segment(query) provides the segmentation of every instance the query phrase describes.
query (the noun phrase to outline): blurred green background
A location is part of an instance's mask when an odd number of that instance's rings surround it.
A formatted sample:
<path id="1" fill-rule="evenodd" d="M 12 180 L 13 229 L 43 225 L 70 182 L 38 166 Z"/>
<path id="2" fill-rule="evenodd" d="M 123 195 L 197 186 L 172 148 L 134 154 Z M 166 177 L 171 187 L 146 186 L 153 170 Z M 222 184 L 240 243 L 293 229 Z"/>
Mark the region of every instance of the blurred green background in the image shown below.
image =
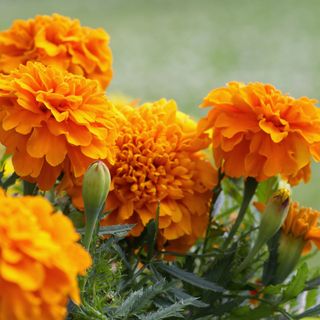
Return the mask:
<path id="1" fill-rule="evenodd" d="M 163 97 L 176 99 L 182 110 L 198 117 L 205 112 L 197 107 L 205 95 L 214 87 L 222 86 L 230 80 L 270 82 L 283 91 L 295 96 L 305 95 L 320 99 L 320 0 L 267 0 L 135 0 L 90 0 L 85 1 L 37 0 L 0 0 L 0 28 L 7 29 L 15 18 L 30 18 L 38 14 L 49 14 L 55 12 L 79 19 L 83 25 L 105 28 L 111 36 L 111 45 L 114 57 L 114 78 L 108 92 L 121 92 L 130 96 L 144 100 L 158 99 Z M 306 185 L 301 185 L 294 189 L 294 197 L 304 204 L 320 209 L 320 193 L 319 189 L 320 165 L 314 165 L 312 181 Z"/>

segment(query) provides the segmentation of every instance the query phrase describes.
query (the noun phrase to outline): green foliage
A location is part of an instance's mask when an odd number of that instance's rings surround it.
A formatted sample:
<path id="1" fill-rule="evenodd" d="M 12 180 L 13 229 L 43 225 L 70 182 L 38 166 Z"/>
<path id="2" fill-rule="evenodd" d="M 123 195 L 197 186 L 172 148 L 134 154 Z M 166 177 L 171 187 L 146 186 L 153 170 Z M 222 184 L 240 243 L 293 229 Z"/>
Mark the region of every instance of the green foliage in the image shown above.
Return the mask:
<path id="1" fill-rule="evenodd" d="M 247 267 L 239 272 L 239 267 L 247 256 L 256 237 L 258 215 L 248 201 L 244 205 L 242 202 L 245 191 L 241 180 L 228 179 L 221 177 L 221 184 L 214 191 L 207 231 L 204 239 L 196 243 L 190 252 L 185 253 L 160 250 L 157 245 L 160 204 L 155 213 L 155 218 L 149 221 L 139 238 L 126 237 L 134 225 L 116 225 L 99 227 L 93 240 L 95 244 L 91 249 L 94 262 L 87 276 L 80 279 L 82 303 L 79 307 L 70 302 L 68 320 L 85 320 L 94 319 L 109 320 L 154 320 L 158 319 L 217 320 L 302 319 L 320 314 L 320 306 L 317 305 L 320 281 L 320 271 L 307 264 L 305 257 L 296 272 L 283 283 L 273 285 L 273 279 L 278 266 L 279 232 L 251 259 Z M 270 179 L 259 185 L 253 197 L 259 201 L 265 201 L 278 186 L 278 179 Z M 239 225 L 230 237 L 231 225 L 234 225 L 234 216 L 240 208 L 245 214 Z M 76 211 L 63 199 L 53 198 L 57 205 L 68 209 L 69 215 Z M 305 294 L 305 302 L 302 306 L 298 296 Z M 168 258 L 174 262 L 167 261 L 163 258 Z"/>

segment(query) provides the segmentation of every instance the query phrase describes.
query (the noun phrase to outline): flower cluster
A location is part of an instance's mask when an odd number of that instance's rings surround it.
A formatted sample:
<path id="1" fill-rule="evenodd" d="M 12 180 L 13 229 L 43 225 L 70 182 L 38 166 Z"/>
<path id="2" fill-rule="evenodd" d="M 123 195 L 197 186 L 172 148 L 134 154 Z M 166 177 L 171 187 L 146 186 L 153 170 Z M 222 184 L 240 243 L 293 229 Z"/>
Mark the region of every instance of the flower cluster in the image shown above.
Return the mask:
<path id="1" fill-rule="evenodd" d="M 226 175 L 233 177 L 252 177 L 259 181 L 275 176 L 279 174 L 292 184 L 296 184 L 301 180 L 308 181 L 310 176 L 310 162 L 311 156 L 319 159 L 319 151 L 317 147 L 320 141 L 320 111 L 315 105 L 315 101 L 305 97 L 296 99 L 282 93 L 271 85 L 259 83 L 252 83 L 246 84 L 231 81 L 226 87 L 212 90 L 204 100 L 203 105 L 212 107 L 207 116 L 199 121 L 199 131 L 202 132 L 213 128 L 212 139 L 212 144 L 217 167 L 222 167 Z"/>
<path id="2" fill-rule="evenodd" d="M 0 305 L 1 319 L 19 320 L 26 319 L 34 319 L 63 320 L 66 315 L 66 305 L 69 297 L 76 303 L 80 302 L 77 280 L 77 274 L 84 274 L 91 263 L 91 259 L 88 253 L 76 242 L 79 238 L 72 225 L 71 221 L 60 212 L 54 212 L 52 207 L 43 197 L 28 197 L 14 198 L 8 197 L 0 190 L 0 278 Z"/>
<path id="3" fill-rule="evenodd" d="M 27 180 L 38 183 L 40 188 L 46 190 L 51 188 L 60 174 L 65 170 L 69 170 L 77 177 L 83 174 L 90 163 L 96 159 L 103 158 L 113 163 L 115 156 L 115 140 L 118 134 L 117 121 L 119 114 L 105 96 L 97 82 L 83 77 L 69 73 L 53 66 L 46 66 L 37 62 L 28 62 L 26 66 L 21 65 L 8 75 L 3 75 L 0 80 L 0 140 L 7 148 L 7 152 L 13 155 L 12 161 L 17 174 Z"/>
<path id="4" fill-rule="evenodd" d="M 158 219 L 155 230 L 157 250 L 141 247 L 136 260 L 152 264 L 157 254 L 180 255 L 194 246 L 196 260 L 201 255 L 201 263 L 194 259 L 192 264 L 204 274 L 214 274 L 213 269 L 222 261 L 222 266 L 230 262 L 230 275 L 235 269 L 239 275 L 246 271 L 261 248 L 269 243 L 271 263 L 264 263 L 262 285 L 282 283 L 297 265 L 303 250 L 310 251 L 312 241 L 320 248 L 319 212 L 290 203 L 290 192 L 286 189 L 275 190 L 272 178 L 257 192 L 258 183 L 272 177 L 279 176 L 293 185 L 310 180 L 310 159 L 320 160 L 320 110 L 315 105 L 316 101 L 305 97 L 296 99 L 268 84 L 231 82 L 225 87 L 212 90 L 204 100 L 202 107 L 211 107 L 207 115 L 197 123 L 179 110 L 175 101 L 163 99 L 139 105 L 139 100 L 128 101 L 122 96 L 106 96 L 104 91 L 111 79 L 111 54 L 108 34 L 101 29 L 82 27 L 78 21 L 55 14 L 51 16 L 38 16 L 27 21 L 17 20 L 9 30 L 0 32 L 0 165 L 10 172 L 1 171 L 0 182 L 7 191 L 17 193 L 30 184 L 14 185 L 17 176 L 38 186 L 42 191 L 51 190 L 63 193 L 62 197 L 53 201 L 58 207 L 61 199 L 68 210 L 74 213 L 71 203 L 85 213 L 85 227 L 82 242 L 88 250 L 95 248 L 93 242 L 98 220 L 104 226 L 114 226 L 100 231 L 99 235 L 115 229 L 127 229 L 117 224 L 134 224 L 130 232 L 130 250 L 143 241 L 147 225 L 154 219 Z M 77 276 L 82 275 L 91 264 L 91 257 L 77 242 L 80 238 L 67 218 L 41 197 L 8 197 L 0 188 L 0 319 L 34 319 L 63 320 L 67 314 L 66 307 L 69 298 L 79 305 L 80 301 Z M 265 201 L 272 193 L 261 221 L 256 242 L 243 258 L 241 246 L 236 246 L 234 240 L 252 198 L 256 193 L 259 201 Z M 216 212 L 225 210 L 222 220 L 241 203 L 239 213 L 227 236 L 217 241 L 208 238 L 225 233 L 228 228 L 212 222 L 211 208 Z M 243 200 L 236 190 L 238 182 L 231 181 L 227 178 L 245 178 Z M 231 292 L 233 286 L 231 278 L 227 280 L 217 277 L 217 289 L 221 285 Z M 212 254 L 205 254 L 216 245 L 222 248 L 212 264 Z M 208 147 L 212 148 L 215 164 L 211 164 L 205 154 Z M 210 258 L 208 270 L 201 265 L 206 258 Z M 200 248 L 197 241 L 206 232 L 206 237 Z M 82 297 L 87 301 L 86 281 L 84 285 Z M 240 264 L 231 266 L 233 255 Z M 226 251 L 229 255 L 228 260 L 220 259 Z M 235 287 L 248 288 L 238 282 Z M 9 170 L 12 159 L 14 174 Z M 222 190 L 221 201 L 215 202 Z M 54 191 L 47 196 L 55 198 Z M 251 237 L 249 231 L 243 239 Z M 7 154 L 3 157 L 3 145 Z M 136 241 L 131 241 L 134 237 L 141 237 Z"/>
<path id="5" fill-rule="evenodd" d="M 25 64 L 29 61 L 39 61 L 46 65 L 54 65 L 59 67 L 72 73 L 79 74 L 91 79 L 95 79 L 99 81 L 104 90 L 110 81 L 112 76 L 112 71 L 111 67 L 112 59 L 111 51 L 108 46 L 109 40 L 109 35 L 102 29 L 93 29 L 81 26 L 79 21 L 68 18 L 55 13 L 52 16 L 37 16 L 33 19 L 15 21 L 11 28 L 0 33 L 0 72 L 8 74 L 21 64 Z"/>
<path id="6" fill-rule="evenodd" d="M 158 204 L 160 205 L 159 230 L 159 236 L 158 243 L 159 247 L 179 251 L 184 251 L 192 245 L 196 239 L 203 235 L 208 221 L 208 211 L 213 189 L 217 182 L 217 173 L 201 151 L 210 142 L 205 134 L 197 137 L 196 124 L 189 117 L 178 111 L 175 101 L 163 99 L 153 103 L 147 103 L 137 108 L 122 105 L 121 109 L 126 119 L 125 124 L 121 126 L 119 137 L 116 141 L 117 155 L 114 165 L 110 166 L 112 181 L 112 188 L 107 199 L 106 210 L 113 210 L 101 223 L 106 224 L 134 223 L 136 225 L 131 234 L 135 236 L 139 236 L 149 221 L 155 218 Z M 82 207 L 80 188 L 68 189 L 77 207 Z"/>

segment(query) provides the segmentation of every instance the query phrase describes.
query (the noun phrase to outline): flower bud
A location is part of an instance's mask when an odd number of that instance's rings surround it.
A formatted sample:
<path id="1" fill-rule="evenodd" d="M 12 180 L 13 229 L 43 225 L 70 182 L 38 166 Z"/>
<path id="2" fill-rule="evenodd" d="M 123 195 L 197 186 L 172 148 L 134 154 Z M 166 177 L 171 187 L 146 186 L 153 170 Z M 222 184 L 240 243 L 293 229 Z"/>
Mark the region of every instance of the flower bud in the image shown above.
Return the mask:
<path id="1" fill-rule="evenodd" d="M 273 195 L 269 200 L 264 211 L 260 224 L 257 238 L 255 243 L 246 258 L 239 267 L 238 271 L 242 270 L 249 264 L 251 260 L 258 252 L 265 243 L 274 236 L 281 227 L 288 213 L 290 200 L 290 193 L 288 189 L 281 189 L 276 192 Z"/>
<path id="2" fill-rule="evenodd" d="M 106 165 L 101 161 L 97 161 L 90 165 L 84 176 L 83 181 L 82 194 L 85 208 L 85 212 L 100 211 L 104 205 L 110 188 L 110 182 L 111 180 L 110 173 Z"/>
<path id="3" fill-rule="evenodd" d="M 273 237 L 276 233 L 281 227 L 288 213 L 290 201 L 290 193 L 288 189 L 281 189 L 276 192 L 273 195 L 269 200 L 266 207 L 261 220 L 260 224 L 258 237 L 259 241 L 263 244 Z"/>
<path id="4" fill-rule="evenodd" d="M 102 161 L 98 161 L 91 164 L 84 176 L 83 180 L 82 193 L 84 204 L 86 219 L 85 234 L 83 242 L 86 248 L 89 249 L 92 238 L 100 213 L 103 208 L 108 194 L 110 189 L 110 185 L 111 179 L 109 171 L 106 165 Z"/>
<path id="5" fill-rule="evenodd" d="M 318 225 L 318 221 L 320 216 L 320 211 L 310 208 L 302 207 L 301 208 L 297 202 L 293 202 L 290 207 L 288 215 L 283 225 L 279 234 L 279 238 L 277 241 L 277 252 L 276 257 L 277 261 L 276 268 L 272 271 L 272 275 L 270 283 L 275 284 L 282 283 L 295 268 L 302 253 L 305 253 L 311 250 L 313 241 L 320 249 L 320 229 Z"/>
<path id="6" fill-rule="evenodd" d="M 295 268 L 299 260 L 306 242 L 304 240 L 301 236 L 298 238 L 291 234 L 287 234 L 281 231 L 277 255 L 277 266 L 276 271 L 271 283 L 276 284 L 282 283 L 287 277 Z"/>

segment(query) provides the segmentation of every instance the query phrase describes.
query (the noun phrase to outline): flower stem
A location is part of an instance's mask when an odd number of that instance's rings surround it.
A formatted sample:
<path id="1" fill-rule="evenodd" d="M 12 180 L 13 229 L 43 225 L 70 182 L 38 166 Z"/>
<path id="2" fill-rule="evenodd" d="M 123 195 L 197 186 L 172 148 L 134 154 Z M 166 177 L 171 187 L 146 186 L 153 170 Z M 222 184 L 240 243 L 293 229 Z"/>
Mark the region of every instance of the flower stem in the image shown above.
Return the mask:
<path id="1" fill-rule="evenodd" d="M 99 216 L 100 216 L 100 209 L 98 210 L 91 210 L 94 212 L 86 212 L 87 222 L 86 220 L 85 228 L 85 232 L 83 240 L 83 244 L 85 248 L 89 251 L 90 251 L 90 247 L 92 240 L 94 232 L 95 231 Z"/>
<path id="2" fill-rule="evenodd" d="M 230 231 L 228 236 L 225 241 L 222 247 L 222 249 L 226 249 L 229 245 L 231 241 L 236 233 L 245 215 L 247 209 L 251 201 L 251 200 L 255 193 L 258 183 L 254 178 L 250 177 L 248 177 L 245 182 L 245 185 L 243 198 L 239 212 L 236 220 Z"/>
<path id="3" fill-rule="evenodd" d="M 213 215 L 212 217 L 212 213 L 214 210 L 216 202 L 222 190 L 221 183 L 222 180 L 224 176 L 224 175 L 219 169 L 218 176 L 218 183 L 215 187 L 212 192 L 212 198 L 210 206 L 209 214 L 208 219 L 208 223 L 202 249 L 202 253 L 203 255 L 206 251 L 207 244 L 209 239 L 211 226 Z"/>
<path id="4" fill-rule="evenodd" d="M 37 193 L 38 189 L 36 185 L 36 184 L 26 181 L 23 181 L 23 192 L 25 196 L 30 195 L 35 195 Z"/>

